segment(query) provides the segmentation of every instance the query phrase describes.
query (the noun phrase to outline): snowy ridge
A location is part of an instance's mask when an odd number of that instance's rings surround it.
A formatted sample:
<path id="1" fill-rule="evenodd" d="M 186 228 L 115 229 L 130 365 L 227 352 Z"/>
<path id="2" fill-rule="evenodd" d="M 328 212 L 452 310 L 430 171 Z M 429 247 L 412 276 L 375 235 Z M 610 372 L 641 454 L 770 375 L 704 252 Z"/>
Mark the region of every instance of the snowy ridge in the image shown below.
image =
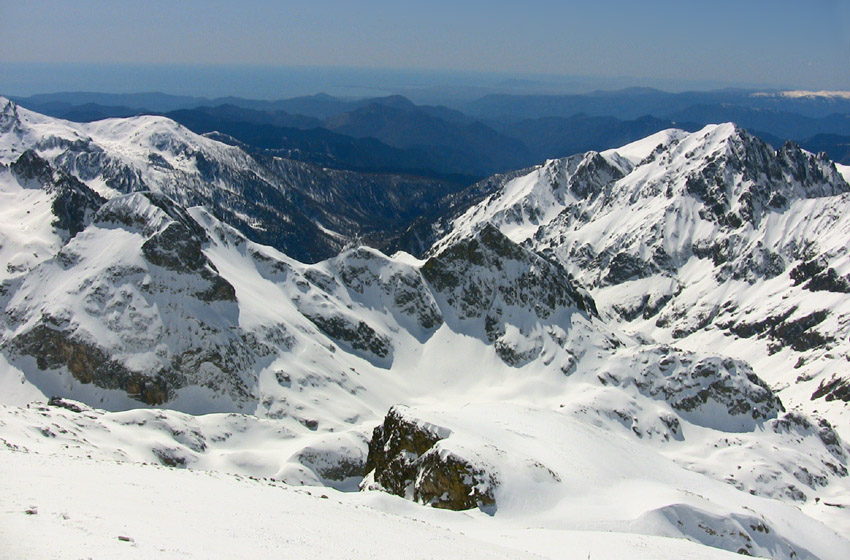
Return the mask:
<path id="1" fill-rule="evenodd" d="M 627 331 L 687 349 L 726 348 L 725 353 L 752 363 L 757 373 L 788 396 L 790 405 L 812 411 L 823 408 L 823 400 L 813 403 L 811 397 L 837 399 L 828 416 L 843 430 L 848 426 L 841 397 L 843 360 L 834 358 L 846 353 L 847 321 L 846 257 L 850 231 L 846 223 L 849 186 L 837 167 L 820 155 L 814 156 L 789 143 L 776 151 L 731 124 L 711 126 L 692 134 L 672 131 L 602 155 L 592 153 L 548 163 L 547 168 L 563 170 L 565 178 L 553 173 L 524 176 L 458 219 L 443 244 L 484 220 L 497 226 L 509 237 L 560 262 L 591 292 L 603 316 L 621 323 Z M 595 181 L 593 189 L 581 190 L 572 185 L 591 176 L 573 163 L 592 159 L 606 162 L 623 176 Z M 563 193 L 559 200 L 541 209 L 535 206 L 542 193 Z M 635 162 L 632 168 L 614 165 L 623 160 Z M 517 194 L 517 185 L 534 184 Z"/>
<path id="2" fill-rule="evenodd" d="M 16 161 L 23 152 L 32 151 L 57 169 L 69 174 L 106 198 L 141 191 L 161 192 L 184 207 L 201 205 L 254 241 L 275 247 L 304 262 L 316 262 L 338 254 L 341 249 L 363 237 L 394 237 L 406 228 L 408 222 L 425 211 L 434 200 L 457 189 L 452 183 L 438 179 L 386 173 L 370 174 L 335 169 L 244 150 L 192 132 L 173 121 L 159 116 L 142 116 L 85 123 L 73 123 L 33 113 L 0 96 L 0 164 Z"/>
<path id="3" fill-rule="evenodd" d="M 316 227 L 304 214 L 309 203 L 294 198 L 290 182 L 240 149 L 217 142 L 196 134 L 166 118 L 154 116 L 143 116 L 121 119 L 108 119 L 91 123 L 75 123 L 47 117 L 27 110 L 0 96 L 0 163 L 9 164 L 30 150 L 54 167 L 74 177 L 106 198 L 142 191 L 160 192 L 184 207 L 204 205 L 236 227 L 269 244 L 297 248 L 303 258 L 327 253 L 327 246 L 339 251 L 343 244 L 336 234 L 329 235 Z M 298 228 L 299 236 L 291 229 Z"/>
<path id="4" fill-rule="evenodd" d="M 27 110 L 0 96 L 0 163 L 9 164 L 26 152 L 35 153 L 53 167 L 79 180 L 105 198 L 136 192 L 155 192 L 164 194 L 182 206 L 203 205 L 250 237 L 268 244 L 289 249 L 303 259 L 314 261 L 339 251 L 356 234 L 356 223 L 328 209 L 321 200 L 330 190 L 352 187 L 347 183 L 356 183 L 358 177 L 337 177 L 306 164 L 273 158 L 262 162 L 242 150 L 196 134 L 164 117 L 142 116 L 85 123 L 75 123 L 47 117 Z M 326 222 L 324 229 L 314 223 L 312 216 L 322 216 Z M 312 192 L 318 185 L 324 192 Z"/>
<path id="5" fill-rule="evenodd" d="M 141 116 L 84 123 L 75 123 L 44 116 L 20 107 L 6 99 L 0 97 L 0 105 L 4 105 L 0 147 L 0 161 L 8 164 L 28 149 L 33 149 L 43 157 L 96 187 L 100 194 L 107 197 L 136 190 L 158 190 L 186 202 L 193 194 L 185 189 L 190 186 L 202 189 L 202 183 L 191 178 L 200 174 L 198 153 L 208 155 L 218 160 L 229 159 L 233 166 L 248 169 L 256 169 L 249 157 L 242 151 L 194 134 L 168 118 L 153 116 Z M 179 181 L 172 180 L 175 173 L 180 175 Z"/>

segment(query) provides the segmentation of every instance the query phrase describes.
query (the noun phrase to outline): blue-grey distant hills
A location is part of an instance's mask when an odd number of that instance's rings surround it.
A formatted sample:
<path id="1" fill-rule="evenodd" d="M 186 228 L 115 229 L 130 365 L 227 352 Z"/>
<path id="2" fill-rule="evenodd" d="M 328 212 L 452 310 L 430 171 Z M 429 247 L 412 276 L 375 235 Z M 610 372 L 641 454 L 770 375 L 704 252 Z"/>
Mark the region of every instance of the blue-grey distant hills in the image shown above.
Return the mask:
<path id="1" fill-rule="evenodd" d="M 762 92 L 734 89 L 672 93 L 649 88 L 629 88 L 615 91 L 600 91 L 584 94 L 560 95 L 512 95 L 498 94 L 485 96 L 457 107 L 465 113 L 478 118 L 503 118 L 511 120 L 558 116 L 562 117 L 583 113 L 594 116 L 611 116 L 628 120 L 647 115 L 662 117 L 685 111 L 695 106 L 716 106 L 743 107 L 791 113 L 812 118 L 823 118 L 837 113 L 850 114 L 850 97 L 819 95 L 788 95 L 781 92 Z"/>
<path id="2" fill-rule="evenodd" d="M 846 139 L 850 126 L 850 98 L 841 95 L 762 92 L 732 89 L 714 91 L 670 93 L 646 87 L 568 95 L 489 95 L 470 102 L 457 102 L 453 107 L 418 105 L 400 95 L 352 100 L 319 94 L 272 101 L 227 97 L 214 99 L 153 93 L 111 94 L 81 92 L 48 94 L 16 99 L 22 106 L 56 117 L 81 122 L 143 114 L 162 114 L 201 134 L 219 133 L 219 139 L 253 150 L 338 169 L 383 173 L 388 172 L 443 178 L 459 184 L 470 184 L 483 177 L 533 165 L 544 159 L 615 147 L 670 127 L 693 130 L 710 123 L 734 122 L 777 146 L 790 139 L 811 151 L 824 151 L 837 162 L 850 163 Z"/>

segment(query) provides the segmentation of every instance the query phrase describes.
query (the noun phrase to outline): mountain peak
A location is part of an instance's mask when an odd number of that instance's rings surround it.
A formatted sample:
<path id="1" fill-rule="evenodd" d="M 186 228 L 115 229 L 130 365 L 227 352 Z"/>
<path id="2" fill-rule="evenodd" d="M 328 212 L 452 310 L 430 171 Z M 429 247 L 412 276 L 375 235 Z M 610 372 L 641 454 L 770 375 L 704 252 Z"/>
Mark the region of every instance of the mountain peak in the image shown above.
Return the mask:
<path id="1" fill-rule="evenodd" d="M 5 133 L 17 129 L 20 125 L 20 118 L 18 114 L 18 109 L 16 103 L 4 97 L 0 96 L 0 107 L 3 107 L 0 111 L 0 133 Z"/>

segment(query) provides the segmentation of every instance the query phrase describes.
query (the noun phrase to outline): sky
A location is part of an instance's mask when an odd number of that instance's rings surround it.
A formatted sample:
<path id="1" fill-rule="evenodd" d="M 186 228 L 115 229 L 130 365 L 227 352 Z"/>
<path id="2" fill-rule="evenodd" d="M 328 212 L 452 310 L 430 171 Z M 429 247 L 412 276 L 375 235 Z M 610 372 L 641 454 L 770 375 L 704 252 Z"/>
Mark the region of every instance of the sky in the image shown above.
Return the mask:
<path id="1" fill-rule="evenodd" d="M 580 76 L 603 79 L 626 77 L 638 84 L 685 88 L 693 84 L 772 86 L 782 88 L 850 90 L 850 0 L 601 0 L 582 2 L 541 0 L 501 1 L 466 0 L 417 2 L 381 0 L 292 2 L 264 0 L 220 1 L 184 0 L 180 1 L 0 0 L 0 66 L 9 81 L 37 90 L 41 73 L 46 88 L 62 86 L 45 76 L 55 68 L 177 65 L 247 67 L 357 68 L 370 70 L 407 69 L 436 76 L 463 73 L 514 75 Z M 20 73 L 29 73 L 28 81 L 20 82 Z M 9 87 L 0 75 L 0 88 Z"/>

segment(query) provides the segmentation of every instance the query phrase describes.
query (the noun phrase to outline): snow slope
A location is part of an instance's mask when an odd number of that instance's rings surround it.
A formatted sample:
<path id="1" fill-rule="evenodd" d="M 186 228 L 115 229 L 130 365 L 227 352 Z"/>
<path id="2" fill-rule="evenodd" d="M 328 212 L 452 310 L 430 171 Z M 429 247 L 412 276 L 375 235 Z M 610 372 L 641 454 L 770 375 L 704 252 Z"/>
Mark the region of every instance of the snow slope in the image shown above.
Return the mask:
<path id="1" fill-rule="evenodd" d="M 700 560 L 733 558 L 737 555 L 678 539 L 622 533 L 544 529 L 520 530 L 508 523 L 489 528 L 491 520 L 465 516 L 458 521 L 454 512 L 428 511 L 399 499 L 360 494 L 341 494 L 329 489 L 298 489 L 273 481 L 212 472 L 175 470 L 153 465 L 131 464 L 59 455 L 12 452 L 0 449 L 0 480 L 5 504 L 0 516 L 0 557 L 9 559 L 26 557 L 77 558 L 88 555 L 110 558 L 186 558 L 278 556 L 308 558 L 399 558 L 434 559 L 450 557 L 479 558 L 598 558 L 673 559 L 685 556 Z"/>
<path id="2" fill-rule="evenodd" d="M 850 182 L 850 166 L 848 166 L 840 164 L 836 164 L 836 167 L 840 174 L 841 173 L 845 180 L 846 181 Z"/>
<path id="3" fill-rule="evenodd" d="M 327 467 L 347 464 L 339 461 L 320 464 L 312 450 L 347 449 L 338 440 L 348 441 L 348 461 L 363 461 L 364 434 L 300 434 L 282 421 L 227 414 L 194 417 L 170 411 L 131 411 L 109 414 L 71 401 L 55 401 L 51 406 L 1 407 L 4 494 L 7 499 L 0 537 L 14 544 L 5 550 L 37 551 L 61 541 L 63 554 L 72 556 L 80 550 L 82 533 L 95 539 L 97 550 L 159 555 L 204 554 L 220 543 L 221 549 L 274 550 L 296 555 L 304 544 L 337 556 L 343 546 L 376 554 L 399 554 L 410 543 L 429 533 L 462 550 L 480 541 L 491 547 L 468 552 L 475 557 L 496 554 L 522 558 L 521 551 L 556 558 L 566 548 L 583 557 L 620 550 L 639 555 L 644 546 L 661 558 L 691 550 L 700 557 L 715 557 L 708 549 L 688 549 L 688 540 L 712 547 L 778 558 L 842 558 L 850 542 L 794 507 L 773 499 L 758 497 L 681 466 L 667 454 L 606 428 L 595 427 L 575 413 L 516 404 L 494 403 L 392 409 L 417 429 L 439 433 L 442 438 L 429 453 L 462 459 L 476 465 L 495 494 L 495 507 L 461 513 L 426 508 L 381 492 L 350 492 L 357 489 Z M 756 457 L 752 454 L 735 456 L 729 447 L 708 459 L 718 466 Z M 806 507 L 806 513 L 829 517 L 837 507 L 834 499 Z M 50 544 L 29 536 L 50 528 L 57 529 Z M 363 541 L 334 538 L 342 529 L 354 530 Z M 410 551 L 423 557 L 444 553 L 439 547 Z M 170 519 L 191 520 L 192 531 Z M 688 432 L 683 441 L 691 445 L 698 439 Z M 133 538 L 130 544 L 118 540 L 118 535 Z M 325 487 L 297 489 L 302 483 Z M 386 530 L 398 536 L 381 540 Z M 60 480 L 53 473 L 59 468 L 64 472 Z M 277 531 L 256 529 L 278 525 Z M 37 517 L 24 513 L 35 508 Z"/>

